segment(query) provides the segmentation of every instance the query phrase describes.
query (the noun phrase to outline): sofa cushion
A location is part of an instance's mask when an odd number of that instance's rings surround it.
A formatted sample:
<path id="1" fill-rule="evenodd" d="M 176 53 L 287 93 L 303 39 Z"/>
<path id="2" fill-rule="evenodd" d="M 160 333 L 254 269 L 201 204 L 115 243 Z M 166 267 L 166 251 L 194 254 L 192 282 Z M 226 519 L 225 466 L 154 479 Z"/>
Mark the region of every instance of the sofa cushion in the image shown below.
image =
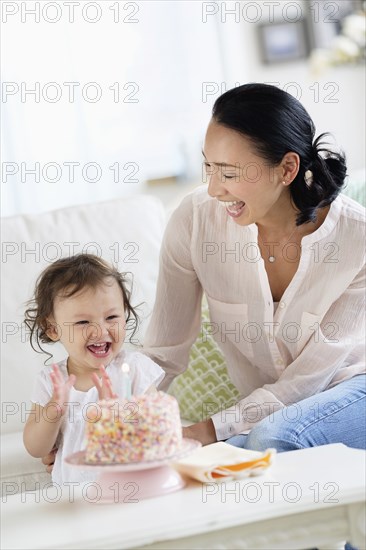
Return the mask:
<path id="1" fill-rule="evenodd" d="M 210 320 L 207 302 L 203 299 L 201 332 L 191 349 L 188 368 L 185 372 L 176 377 L 170 386 L 169 393 L 175 396 L 178 401 L 182 418 L 192 422 L 197 422 L 205 420 L 220 410 L 227 408 L 236 403 L 240 397 L 238 391 L 230 379 L 227 370 L 224 357 L 218 345 L 212 336 L 209 329 Z"/>
<path id="2" fill-rule="evenodd" d="M 13 432 L 15 433 L 3 434 L 1 438 L 1 495 L 5 497 L 27 490 L 31 490 L 36 488 L 40 488 L 46 484 L 51 482 L 51 475 L 46 472 L 45 468 L 40 459 L 32 458 L 26 451 L 23 444 L 22 432 Z"/>
<path id="3" fill-rule="evenodd" d="M 145 302 L 139 311 L 143 320 L 137 338 L 142 341 L 148 317 L 154 303 L 159 261 L 159 252 L 165 224 L 165 213 L 162 203 L 154 197 L 140 195 L 133 197 L 61 209 L 37 215 L 20 215 L 2 219 L 2 274 L 3 288 L 1 308 L 2 322 L 1 376 L 2 420 L 2 433 L 21 431 L 30 405 L 30 395 L 36 374 L 42 367 L 47 355 L 35 353 L 30 346 L 23 322 L 25 302 L 31 298 L 36 278 L 44 268 L 56 259 L 83 251 L 97 254 L 118 266 L 121 271 L 133 273 L 133 305 Z M 66 356 L 63 348 L 56 345 L 46 347 L 57 361 Z"/>

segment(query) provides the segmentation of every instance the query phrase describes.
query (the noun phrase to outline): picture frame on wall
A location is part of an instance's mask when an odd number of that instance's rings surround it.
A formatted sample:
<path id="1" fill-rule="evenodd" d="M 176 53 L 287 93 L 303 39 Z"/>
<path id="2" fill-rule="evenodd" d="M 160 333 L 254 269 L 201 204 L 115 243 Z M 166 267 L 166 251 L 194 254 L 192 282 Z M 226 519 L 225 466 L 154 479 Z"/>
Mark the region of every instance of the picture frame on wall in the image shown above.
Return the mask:
<path id="1" fill-rule="evenodd" d="M 262 24 L 258 26 L 259 38 L 261 54 L 263 63 L 269 64 L 292 61 L 307 58 L 310 52 L 310 48 L 308 34 L 307 23 L 304 18 L 295 22 L 275 22 L 268 24 Z"/>
<path id="2" fill-rule="evenodd" d="M 309 23 L 309 40 L 311 49 L 320 48 L 328 48 L 335 37 L 341 33 L 344 20 L 347 16 L 362 10 L 363 6 L 363 0 L 334 0 L 330 2 L 327 0 L 313 0 L 304 4 L 307 11 L 307 16 Z"/>

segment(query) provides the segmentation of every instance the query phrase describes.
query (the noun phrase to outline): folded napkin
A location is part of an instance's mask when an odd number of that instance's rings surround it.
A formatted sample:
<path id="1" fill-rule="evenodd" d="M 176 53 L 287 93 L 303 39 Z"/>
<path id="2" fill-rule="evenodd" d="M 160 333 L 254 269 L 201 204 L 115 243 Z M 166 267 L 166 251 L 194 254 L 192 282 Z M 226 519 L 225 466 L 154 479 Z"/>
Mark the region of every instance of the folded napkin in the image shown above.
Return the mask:
<path id="1" fill-rule="evenodd" d="M 272 464 L 276 451 L 275 449 L 268 449 L 264 452 L 260 452 L 242 449 L 222 442 L 211 444 L 196 450 L 188 457 L 172 463 L 171 465 L 180 472 L 192 478 L 202 482 L 217 481 L 223 478 L 226 480 L 230 479 L 246 477 L 253 475 L 258 475 L 264 471 Z"/>

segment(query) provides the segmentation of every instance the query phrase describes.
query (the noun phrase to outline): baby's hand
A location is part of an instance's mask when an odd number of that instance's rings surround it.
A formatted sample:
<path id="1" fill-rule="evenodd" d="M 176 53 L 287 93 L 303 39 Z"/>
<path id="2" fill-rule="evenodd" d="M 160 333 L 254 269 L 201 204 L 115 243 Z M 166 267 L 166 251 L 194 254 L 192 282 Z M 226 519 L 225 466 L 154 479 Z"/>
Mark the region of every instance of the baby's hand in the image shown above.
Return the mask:
<path id="1" fill-rule="evenodd" d="M 42 458 L 42 462 L 45 466 L 46 464 L 46 471 L 51 474 L 54 466 L 55 458 L 58 448 L 54 448 L 49 454 Z"/>
<path id="2" fill-rule="evenodd" d="M 50 374 L 51 379 L 53 386 L 53 394 L 50 403 L 55 404 L 59 410 L 62 416 L 65 413 L 69 396 L 70 391 L 76 380 L 75 375 L 71 374 L 65 382 L 65 380 L 60 371 L 58 366 L 55 364 L 51 366 L 53 370 Z"/>
<path id="3" fill-rule="evenodd" d="M 92 379 L 98 391 L 99 398 L 100 400 L 107 399 L 113 399 L 117 398 L 117 394 L 114 393 L 112 386 L 111 381 L 103 365 L 101 365 L 100 370 L 101 380 L 96 373 L 92 373 Z"/>

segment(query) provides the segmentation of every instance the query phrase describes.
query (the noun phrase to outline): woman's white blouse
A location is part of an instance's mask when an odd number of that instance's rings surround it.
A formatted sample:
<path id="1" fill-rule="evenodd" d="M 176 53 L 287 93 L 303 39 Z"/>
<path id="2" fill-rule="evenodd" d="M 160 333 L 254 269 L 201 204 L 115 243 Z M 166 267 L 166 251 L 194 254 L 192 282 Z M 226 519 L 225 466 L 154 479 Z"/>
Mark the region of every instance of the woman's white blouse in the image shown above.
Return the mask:
<path id="1" fill-rule="evenodd" d="M 207 195 L 207 186 L 202 186 L 186 197 L 169 220 L 161 249 L 160 270 L 155 306 L 145 340 L 144 352 L 164 368 L 167 374 L 161 386 L 165 390 L 174 378 L 187 368 L 190 348 L 200 331 L 202 291 L 206 294 L 210 313 L 210 331 L 225 355 L 229 374 L 241 395 L 238 405 L 221 411 L 218 404 L 212 417 L 219 441 L 238 433 L 247 433 L 258 422 L 272 412 L 305 399 L 365 371 L 365 209 L 355 201 L 341 194 L 333 202 L 323 224 L 313 233 L 302 238 L 300 262 L 297 271 L 274 312 L 274 304 L 264 263 L 257 244 L 257 225 L 239 226 L 227 214 L 225 208 Z M 296 254 L 296 245 L 290 243 L 285 249 L 289 262 Z"/>

